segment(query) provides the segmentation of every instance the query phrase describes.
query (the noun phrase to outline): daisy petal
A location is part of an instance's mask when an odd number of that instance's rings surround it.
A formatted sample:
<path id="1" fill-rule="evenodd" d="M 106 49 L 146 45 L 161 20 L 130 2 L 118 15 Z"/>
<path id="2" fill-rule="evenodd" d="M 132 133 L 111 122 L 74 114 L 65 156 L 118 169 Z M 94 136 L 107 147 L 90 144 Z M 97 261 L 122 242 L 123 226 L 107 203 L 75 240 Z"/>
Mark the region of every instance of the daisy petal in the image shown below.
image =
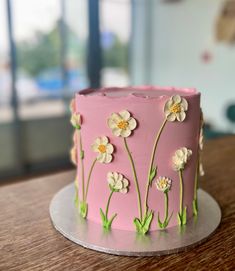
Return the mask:
<path id="1" fill-rule="evenodd" d="M 116 189 L 122 189 L 122 181 L 121 180 L 117 180 L 115 186 Z"/>
<path id="2" fill-rule="evenodd" d="M 171 111 L 167 108 L 163 110 L 165 111 L 164 112 L 167 117 L 170 113 L 171 115 Z"/>
<path id="3" fill-rule="evenodd" d="M 104 153 L 99 153 L 97 157 L 97 161 L 101 162 L 99 163 L 104 163 L 104 162 L 106 158 L 106 154 Z"/>
<path id="4" fill-rule="evenodd" d="M 112 172 L 108 172 L 107 175 L 107 179 L 113 178 L 113 173 Z"/>
<path id="5" fill-rule="evenodd" d="M 120 115 L 116 113 L 112 113 L 111 115 L 111 119 L 112 119 L 117 123 L 121 121 L 122 119 Z"/>
<path id="6" fill-rule="evenodd" d="M 112 160 L 112 155 L 110 154 L 105 154 L 105 158 L 104 163 L 106 163 L 106 164 L 111 162 Z"/>
<path id="7" fill-rule="evenodd" d="M 101 143 L 101 138 L 99 136 L 97 139 L 96 137 L 95 143 L 98 145 L 102 144 Z"/>
<path id="8" fill-rule="evenodd" d="M 167 116 L 167 120 L 172 122 L 175 121 L 176 117 L 177 116 L 173 113 L 171 113 Z"/>
<path id="9" fill-rule="evenodd" d="M 164 107 L 164 112 L 168 109 L 173 105 L 173 103 L 172 99 L 169 99 L 166 103 Z"/>
<path id="10" fill-rule="evenodd" d="M 115 136 L 119 137 L 121 134 L 122 130 L 118 128 L 114 128 L 113 130 L 112 128 L 112 132 Z"/>
<path id="11" fill-rule="evenodd" d="M 119 111 L 119 115 L 123 118 L 123 120 L 127 121 L 130 117 L 130 113 L 128 111 L 124 110 L 120 112 Z"/>
<path id="12" fill-rule="evenodd" d="M 122 181 L 123 179 L 123 175 L 119 173 L 118 172 L 118 176 L 117 181 Z"/>
<path id="13" fill-rule="evenodd" d="M 172 96 L 172 99 L 174 103 L 180 103 L 181 101 L 181 97 L 179 95 L 176 95 Z"/>
<path id="14" fill-rule="evenodd" d="M 188 103 L 186 99 L 184 98 L 181 99 L 181 104 L 185 112 L 186 111 L 188 110 Z"/>
<path id="15" fill-rule="evenodd" d="M 119 173 L 115 172 L 114 171 L 113 176 L 115 180 L 115 182 L 118 178 L 118 174 Z"/>
<path id="16" fill-rule="evenodd" d="M 125 178 L 121 181 L 123 182 L 123 187 L 126 188 L 129 184 L 128 180 Z"/>
<path id="17" fill-rule="evenodd" d="M 121 130 L 121 135 L 122 137 L 126 137 L 130 136 L 131 132 L 131 131 L 128 127 L 127 129 Z"/>
<path id="18" fill-rule="evenodd" d="M 186 119 L 186 115 L 184 111 L 179 112 L 181 113 L 176 113 L 176 116 L 177 120 L 181 122 L 184 121 L 185 117 Z"/>
<path id="19" fill-rule="evenodd" d="M 106 145 L 107 145 L 109 141 L 107 137 L 106 136 L 102 136 L 101 139 L 101 144 Z"/>
<path id="20" fill-rule="evenodd" d="M 136 128 L 137 124 L 136 120 L 135 119 L 131 117 L 128 121 L 129 127 L 132 131 L 133 130 Z"/>
<path id="21" fill-rule="evenodd" d="M 119 192 L 123 194 L 126 194 L 128 192 L 127 188 L 122 188 L 124 189 L 120 189 Z"/>
<path id="22" fill-rule="evenodd" d="M 110 129 L 113 129 L 117 127 L 117 125 L 115 121 L 113 119 L 109 118 L 108 121 L 108 125 Z"/>
<path id="23" fill-rule="evenodd" d="M 106 146 L 106 151 L 108 154 L 112 154 L 114 150 L 114 148 L 112 144 L 108 143 Z"/>
<path id="24" fill-rule="evenodd" d="M 200 176 L 204 176 L 205 174 L 204 169 L 202 163 L 200 163 L 199 168 L 199 172 Z"/>
<path id="25" fill-rule="evenodd" d="M 114 186 L 115 182 L 113 178 L 109 178 L 108 181 L 108 183 L 112 186 Z"/>
<path id="26" fill-rule="evenodd" d="M 92 150 L 95 152 L 99 152 L 98 147 L 100 146 L 96 143 L 95 143 L 91 145 Z"/>

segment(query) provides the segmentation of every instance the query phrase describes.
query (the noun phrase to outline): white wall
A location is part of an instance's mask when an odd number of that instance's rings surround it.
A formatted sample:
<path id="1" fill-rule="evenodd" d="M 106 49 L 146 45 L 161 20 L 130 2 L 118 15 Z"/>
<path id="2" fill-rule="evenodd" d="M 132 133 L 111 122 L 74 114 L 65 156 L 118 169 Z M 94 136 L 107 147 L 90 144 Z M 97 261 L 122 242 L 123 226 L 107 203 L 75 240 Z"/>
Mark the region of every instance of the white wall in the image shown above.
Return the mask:
<path id="1" fill-rule="evenodd" d="M 173 4 L 167 4 L 159 0 L 150 0 L 147 4 L 152 5 L 150 16 L 154 25 L 149 29 L 144 30 L 150 32 L 148 36 L 150 41 L 146 40 L 145 54 L 148 54 L 149 42 L 151 42 L 151 50 L 150 79 L 144 78 L 145 73 L 141 70 L 142 64 L 138 62 L 138 51 L 132 56 L 132 78 L 133 84 L 147 83 L 161 85 L 188 86 L 196 87 L 202 94 L 202 106 L 206 119 L 214 124 L 217 128 L 226 130 L 228 126 L 224 113 L 224 109 L 228 103 L 235 100 L 235 46 L 213 44 L 211 41 L 213 36 L 214 26 L 215 19 L 222 2 L 221 0 L 186 0 Z M 143 42 L 141 36 L 142 33 L 138 33 L 139 25 L 143 23 L 144 14 L 136 16 L 133 13 L 134 31 L 133 47 L 135 42 Z M 200 57 L 205 49 L 209 49 L 213 54 L 213 58 L 211 62 L 205 64 Z M 142 2 L 137 0 L 133 2 Z"/>

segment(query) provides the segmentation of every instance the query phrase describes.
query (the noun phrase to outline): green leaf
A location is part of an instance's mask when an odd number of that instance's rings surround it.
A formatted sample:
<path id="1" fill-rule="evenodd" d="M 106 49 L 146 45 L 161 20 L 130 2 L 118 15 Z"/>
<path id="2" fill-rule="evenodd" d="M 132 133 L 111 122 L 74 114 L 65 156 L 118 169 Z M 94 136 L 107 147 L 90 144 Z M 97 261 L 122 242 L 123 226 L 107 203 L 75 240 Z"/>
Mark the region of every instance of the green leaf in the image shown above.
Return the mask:
<path id="1" fill-rule="evenodd" d="M 197 199 L 194 199 L 193 202 L 193 212 L 194 216 L 197 216 L 198 214 L 198 208 Z"/>
<path id="2" fill-rule="evenodd" d="M 182 220 L 181 215 L 178 211 L 177 215 L 178 221 L 178 223 L 181 227 L 182 224 Z"/>
<path id="3" fill-rule="evenodd" d="M 79 130 L 81 129 L 81 126 L 78 124 L 76 124 L 75 128 Z"/>
<path id="4" fill-rule="evenodd" d="M 163 228 L 163 224 L 160 219 L 159 212 L 158 213 L 158 224 L 161 229 Z"/>
<path id="5" fill-rule="evenodd" d="M 146 214 L 145 214 L 143 219 L 142 222 L 137 218 L 133 219 L 135 220 L 133 221 L 136 227 L 136 230 L 138 233 L 145 234 L 149 231 L 150 225 L 153 218 L 153 213 L 151 210 L 150 212 L 146 212 Z"/>
<path id="6" fill-rule="evenodd" d="M 150 186 L 152 183 L 152 182 L 154 179 L 157 173 L 157 166 L 156 166 L 152 168 L 150 173 L 149 180 Z"/>
<path id="7" fill-rule="evenodd" d="M 88 206 L 86 202 L 82 201 L 79 203 L 79 212 L 83 218 L 86 218 L 87 214 Z"/>
<path id="8" fill-rule="evenodd" d="M 137 218 L 135 218 L 133 222 L 136 227 L 136 231 L 140 233 L 141 232 L 142 226 L 140 220 Z"/>
<path id="9" fill-rule="evenodd" d="M 187 206 L 185 206 L 183 211 L 182 218 L 182 224 L 185 225 L 187 221 Z"/>
<path id="10" fill-rule="evenodd" d="M 84 151 L 82 149 L 80 152 L 80 158 L 83 159 L 84 159 Z"/>
<path id="11" fill-rule="evenodd" d="M 153 218 L 153 213 L 151 210 L 150 212 L 146 218 L 143 225 L 142 226 L 142 233 L 144 233 L 144 234 L 148 232 L 150 227 L 151 222 Z"/>
<path id="12" fill-rule="evenodd" d="M 103 223 L 103 225 L 106 220 L 105 215 L 102 209 L 100 207 L 100 213 L 101 219 Z"/>
<path id="13" fill-rule="evenodd" d="M 108 222 L 107 220 L 107 225 L 106 225 L 109 230 L 113 221 L 117 215 L 118 214 L 114 214 Z"/>
<path id="14" fill-rule="evenodd" d="M 148 206 L 146 209 L 146 213 L 145 211 L 143 218 L 142 219 L 141 225 L 144 224 L 147 218 L 148 214 Z"/>
<path id="15" fill-rule="evenodd" d="M 74 183 L 75 189 L 74 203 L 76 208 L 78 208 L 79 204 L 79 190 L 78 183 L 75 179 Z"/>
<path id="16" fill-rule="evenodd" d="M 171 220 L 173 214 L 173 210 L 169 218 L 167 219 L 165 225 L 166 223 L 166 228 L 168 225 L 170 220 Z"/>

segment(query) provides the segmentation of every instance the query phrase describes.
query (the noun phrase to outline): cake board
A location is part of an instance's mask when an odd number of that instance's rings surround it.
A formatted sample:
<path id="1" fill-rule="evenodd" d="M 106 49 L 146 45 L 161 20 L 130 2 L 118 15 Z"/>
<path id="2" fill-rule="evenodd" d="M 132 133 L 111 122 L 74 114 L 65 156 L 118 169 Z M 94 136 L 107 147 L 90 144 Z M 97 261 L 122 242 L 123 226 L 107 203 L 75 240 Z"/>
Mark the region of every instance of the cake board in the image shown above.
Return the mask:
<path id="1" fill-rule="evenodd" d="M 198 190 L 198 205 L 199 211 L 198 216 L 190 219 L 185 226 L 175 226 L 165 230 L 152 231 L 148 234 L 143 236 L 135 232 L 115 229 L 105 230 L 101 225 L 89 220 L 83 219 L 78 213 L 73 201 L 74 195 L 74 184 L 72 183 L 61 189 L 52 199 L 49 210 L 52 222 L 56 230 L 60 232 L 63 236 L 77 244 L 90 249 L 110 254 L 129 256 L 158 256 L 186 251 L 200 244 L 210 237 L 219 225 L 221 220 L 221 211 L 217 202 L 206 192 L 201 189 Z"/>

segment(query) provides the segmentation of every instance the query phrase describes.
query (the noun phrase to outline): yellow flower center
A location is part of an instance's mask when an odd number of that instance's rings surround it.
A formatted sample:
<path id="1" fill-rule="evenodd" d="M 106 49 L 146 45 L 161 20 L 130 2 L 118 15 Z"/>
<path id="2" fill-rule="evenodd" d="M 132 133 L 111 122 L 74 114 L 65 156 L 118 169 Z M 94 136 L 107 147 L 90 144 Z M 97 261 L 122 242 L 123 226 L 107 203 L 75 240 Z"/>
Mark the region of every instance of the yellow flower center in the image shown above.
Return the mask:
<path id="1" fill-rule="evenodd" d="M 102 144 L 100 145 L 99 145 L 98 149 L 101 153 L 105 153 L 106 151 L 106 146 Z"/>
<path id="2" fill-rule="evenodd" d="M 120 121 L 117 125 L 118 128 L 124 130 L 128 127 L 128 122 L 124 120 Z"/>
<path id="3" fill-rule="evenodd" d="M 162 189 L 166 187 L 167 183 L 166 179 L 161 179 L 160 178 L 159 185 L 161 188 Z"/>
<path id="4" fill-rule="evenodd" d="M 181 111 L 181 105 L 178 103 L 174 104 L 170 107 L 170 112 L 175 113 L 180 113 Z"/>

